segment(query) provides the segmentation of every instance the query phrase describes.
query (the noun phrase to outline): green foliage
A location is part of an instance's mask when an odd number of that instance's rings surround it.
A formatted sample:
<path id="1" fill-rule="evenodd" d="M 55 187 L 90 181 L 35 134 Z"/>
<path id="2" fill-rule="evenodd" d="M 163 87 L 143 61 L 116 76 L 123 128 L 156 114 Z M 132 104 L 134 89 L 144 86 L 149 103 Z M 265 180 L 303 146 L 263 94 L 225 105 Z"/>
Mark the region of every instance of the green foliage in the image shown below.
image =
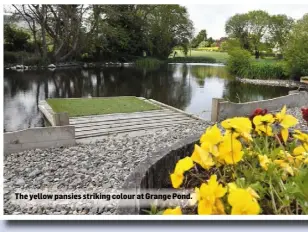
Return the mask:
<path id="1" fill-rule="evenodd" d="M 4 51 L 4 59 L 5 63 L 12 64 L 17 64 L 15 63 L 22 64 L 29 66 L 38 65 L 42 65 L 42 58 L 33 53 L 23 52 L 16 52 Z"/>
<path id="2" fill-rule="evenodd" d="M 136 66 L 142 68 L 156 68 L 160 67 L 160 66 L 163 62 L 161 60 L 154 58 L 148 57 L 146 58 L 141 58 L 136 60 Z"/>
<path id="3" fill-rule="evenodd" d="M 227 63 L 227 67 L 229 72 L 242 78 L 259 79 L 285 79 L 289 77 L 288 69 L 286 63 L 282 61 L 278 62 L 269 60 L 265 62 L 262 60 L 252 60 L 251 55 L 248 51 L 241 49 L 234 49 L 229 52 L 230 56 Z"/>
<path id="4" fill-rule="evenodd" d="M 209 46 L 209 42 L 207 41 L 203 41 L 199 43 L 198 48 L 210 47 Z"/>
<path id="5" fill-rule="evenodd" d="M 238 48 L 234 48 L 236 49 L 233 49 L 228 52 L 229 56 L 228 60 L 227 61 L 227 68 L 230 73 L 233 74 L 237 75 L 242 73 L 242 70 L 247 69 L 245 68 L 249 67 L 250 61 L 249 61 L 251 56 L 250 52 L 247 51 L 243 49 Z"/>
<path id="6" fill-rule="evenodd" d="M 278 22 L 274 16 L 271 22 L 271 16 L 266 12 L 261 10 L 257 10 L 255 11 L 251 11 L 247 13 L 243 14 L 237 14 L 233 16 L 227 21 L 225 26 L 225 30 L 227 34 L 230 38 L 236 38 L 239 42 L 241 48 L 248 50 L 255 53 L 255 57 L 259 59 L 260 53 L 263 49 L 262 47 L 264 44 L 260 41 L 263 41 L 267 35 L 266 31 L 267 32 L 270 26 L 271 27 L 270 34 L 275 34 L 275 36 L 272 36 L 273 40 L 277 41 L 278 37 L 280 38 L 284 36 L 283 30 L 288 30 L 286 23 L 282 23 L 282 25 Z M 283 39 L 281 43 L 285 42 Z"/>
<path id="7" fill-rule="evenodd" d="M 263 62 L 253 61 L 255 62 L 250 62 L 249 66 L 246 68 L 242 68 L 240 71 L 240 76 L 243 77 L 254 79 L 284 79 L 288 78 L 289 75 L 287 70 L 286 63 L 282 61 L 280 62 L 273 62 L 271 63 L 267 62 Z"/>
<path id="8" fill-rule="evenodd" d="M 308 14 L 305 14 L 302 19 L 298 20 L 294 27 L 290 35 L 284 50 L 284 57 L 287 63 L 290 70 L 292 76 L 298 78 L 301 76 L 307 76 L 308 74 L 308 41 L 307 37 L 308 25 Z"/>
<path id="9" fill-rule="evenodd" d="M 5 24 L 4 27 L 4 37 L 5 43 L 10 44 L 12 47 L 13 51 L 21 51 L 25 50 L 28 45 L 28 40 L 30 39 L 30 35 L 24 31 L 16 28 L 11 25 L 7 24 Z"/>
<path id="10" fill-rule="evenodd" d="M 240 43 L 241 48 L 246 49 L 250 49 L 249 36 L 249 34 L 247 30 L 248 22 L 248 15 L 246 14 L 237 14 L 228 19 L 225 25 L 225 31 L 226 33 L 229 37 L 238 39 Z"/>
<path id="11" fill-rule="evenodd" d="M 269 22 L 269 41 L 272 45 L 272 46 L 277 48 L 279 52 L 283 52 L 281 50 L 286 43 L 291 30 L 294 24 L 294 20 L 286 15 L 282 15 L 278 14 L 280 15 L 274 15 L 270 17 Z"/>
<path id="12" fill-rule="evenodd" d="M 239 40 L 237 39 L 232 38 L 222 43 L 221 48 L 223 51 L 227 51 L 227 52 L 237 48 L 237 49 L 241 49 L 241 44 Z"/>
<path id="13" fill-rule="evenodd" d="M 201 30 L 196 37 L 195 36 L 191 42 L 191 47 L 193 48 L 200 47 L 200 43 L 205 42 L 207 39 L 207 33 L 205 29 L 203 30 Z M 206 46 L 201 46 L 204 47 Z"/>

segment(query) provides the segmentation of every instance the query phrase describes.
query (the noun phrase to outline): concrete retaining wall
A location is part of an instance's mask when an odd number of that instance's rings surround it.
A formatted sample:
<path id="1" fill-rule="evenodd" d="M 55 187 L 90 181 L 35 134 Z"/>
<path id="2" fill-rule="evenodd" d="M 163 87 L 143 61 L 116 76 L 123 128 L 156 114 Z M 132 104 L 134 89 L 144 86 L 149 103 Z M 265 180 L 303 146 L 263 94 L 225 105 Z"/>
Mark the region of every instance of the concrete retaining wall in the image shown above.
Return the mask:
<path id="1" fill-rule="evenodd" d="M 211 120 L 214 122 L 223 120 L 231 117 L 240 116 L 247 116 L 251 114 L 256 108 L 268 109 L 270 111 L 276 111 L 280 110 L 285 104 L 289 108 L 297 107 L 301 107 L 308 104 L 308 92 L 304 91 L 298 92 L 300 91 L 290 91 L 289 95 L 281 97 L 271 99 L 267 100 L 258 101 L 243 103 L 234 103 L 226 101 L 222 99 L 213 99 L 212 110 L 212 116 Z"/>
<path id="2" fill-rule="evenodd" d="M 169 174 L 173 172 L 176 162 L 180 159 L 191 155 L 194 148 L 194 144 L 198 142 L 201 135 L 197 135 L 185 139 L 177 143 L 168 149 L 159 152 L 153 153 L 140 163 L 133 173 L 129 175 L 125 182 L 123 186 L 124 191 L 125 189 L 130 190 L 134 189 L 135 194 L 139 194 L 141 189 L 149 189 L 153 188 L 158 189 L 171 185 Z M 135 199 L 135 207 L 128 207 L 130 208 L 120 207 L 125 204 L 125 200 L 119 202 L 118 210 L 118 214 L 125 215 L 135 215 L 140 214 L 139 200 Z"/>
<path id="3" fill-rule="evenodd" d="M 73 145 L 76 143 L 75 138 L 75 126 L 60 126 L 58 127 L 43 127 L 31 128 L 24 130 L 12 132 L 4 133 L 4 153 L 7 154 L 24 151 L 25 150 L 40 148 L 45 148 L 63 146 Z"/>

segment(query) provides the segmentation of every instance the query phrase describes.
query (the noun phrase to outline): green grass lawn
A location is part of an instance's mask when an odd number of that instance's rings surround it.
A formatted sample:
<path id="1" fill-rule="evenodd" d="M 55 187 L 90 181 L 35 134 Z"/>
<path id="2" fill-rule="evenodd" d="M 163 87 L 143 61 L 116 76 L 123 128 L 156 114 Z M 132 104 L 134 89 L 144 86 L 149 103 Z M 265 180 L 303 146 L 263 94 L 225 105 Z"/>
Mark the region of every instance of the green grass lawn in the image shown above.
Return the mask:
<path id="1" fill-rule="evenodd" d="M 220 63 L 224 63 L 227 61 L 228 57 L 229 56 L 227 52 L 223 52 L 205 51 L 199 51 L 191 50 L 191 54 L 189 49 L 188 54 L 187 58 L 188 57 L 210 57 L 216 59 L 217 62 Z M 177 52 L 176 57 L 184 57 L 184 53 L 180 50 L 174 50 Z M 171 59 L 173 56 L 173 52 L 170 56 Z"/>
<path id="2" fill-rule="evenodd" d="M 133 97 L 121 97 L 99 98 L 91 98 L 69 99 L 57 98 L 51 99 L 47 99 L 47 102 L 55 112 L 67 112 L 70 117 L 80 116 L 95 115 L 103 114 L 122 113 L 126 113 L 146 111 L 159 109 L 159 107 L 144 101 L 132 96 Z"/>

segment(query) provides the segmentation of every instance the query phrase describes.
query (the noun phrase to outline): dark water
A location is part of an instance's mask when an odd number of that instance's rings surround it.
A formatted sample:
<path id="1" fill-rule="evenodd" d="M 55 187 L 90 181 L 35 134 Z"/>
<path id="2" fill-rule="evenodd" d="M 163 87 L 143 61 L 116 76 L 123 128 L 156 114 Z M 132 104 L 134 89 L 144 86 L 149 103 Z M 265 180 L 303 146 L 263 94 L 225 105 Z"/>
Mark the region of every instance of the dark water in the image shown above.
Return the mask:
<path id="1" fill-rule="evenodd" d="M 255 100 L 267 99 L 288 94 L 288 88 L 277 87 L 261 86 L 247 84 L 243 84 L 233 80 L 223 66 L 212 66 L 201 64 L 169 64 L 169 65 L 156 70 L 139 69 L 135 67 L 108 67 L 96 70 L 70 69 L 51 71 L 30 71 L 24 72 L 4 71 L 4 127 L 5 131 L 13 131 L 33 127 L 44 126 L 44 120 L 38 108 L 38 102 L 46 98 L 58 98 L 98 96 L 102 97 L 109 96 L 126 96 L 131 95 L 154 99 L 164 103 L 208 119 L 210 118 L 211 100 L 215 97 L 224 98 L 234 102 L 245 102 Z"/>

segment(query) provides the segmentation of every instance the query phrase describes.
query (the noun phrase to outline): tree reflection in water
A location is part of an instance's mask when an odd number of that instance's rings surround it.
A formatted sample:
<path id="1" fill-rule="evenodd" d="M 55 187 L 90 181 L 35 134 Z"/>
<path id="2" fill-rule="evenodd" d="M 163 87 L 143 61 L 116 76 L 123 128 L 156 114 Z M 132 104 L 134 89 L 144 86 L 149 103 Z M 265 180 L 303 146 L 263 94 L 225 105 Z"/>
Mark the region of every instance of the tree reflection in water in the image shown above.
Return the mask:
<path id="1" fill-rule="evenodd" d="M 64 69 L 53 71 L 31 71 L 23 72 L 5 71 L 4 76 L 4 127 L 5 131 L 12 131 L 32 127 L 43 126 L 43 118 L 38 108 L 38 101 L 48 98 L 88 97 L 127 96 L 141 96 L 147 98 L 151 98 L 180 109 L 187 110 L 194 113 L 210 108 L 211 100 L 212 97 L 224 97 L 236 102 L 237 94 L 242 101 L 269 98 L 287 94 L 288 90 L 283 88 L 277 88 L 247 85 L 241 85 L 237 82 L 231 81 L 224 67 L 218 67 L 201 65 L 173 64 L 174 65 L 162 66 L 158 69 L 140 69 L 133 67 L 108 67 L 101 69 L 93 69 L 89 70 L 77 69 Z M 210 86 L 219 86 L 216 88 L 208 88 L 207 83 Z M 201 87 L 204 91 L 202 92 L 198 91 Z"/>

